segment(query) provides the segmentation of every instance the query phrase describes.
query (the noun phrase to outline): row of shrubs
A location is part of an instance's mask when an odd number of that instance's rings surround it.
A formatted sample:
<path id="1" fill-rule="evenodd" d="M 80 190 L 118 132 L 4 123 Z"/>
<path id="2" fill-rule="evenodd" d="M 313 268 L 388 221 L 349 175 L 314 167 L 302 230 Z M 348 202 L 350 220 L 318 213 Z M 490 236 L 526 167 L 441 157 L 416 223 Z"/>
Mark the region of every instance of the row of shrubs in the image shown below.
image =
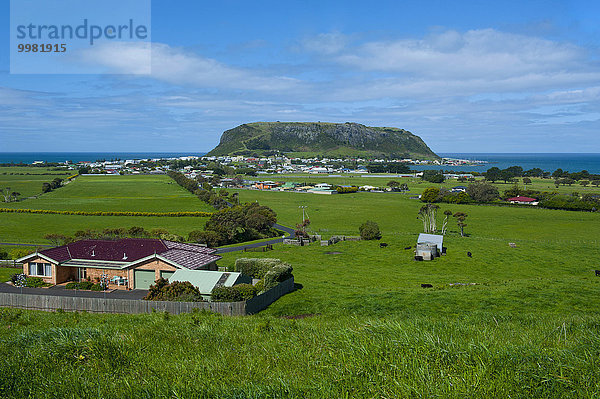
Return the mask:
<path id="1" fill-rule="evenodd" d="M 348 187 L 337 186 L 336 189 L 337 193 L 341 194 L 348 193 L 354 193 L 359 191 L 359 187 L 354 186 Z"/>
<path id="2" fill-rule="evenodd" d="M 213 213 L 209 212 L 193 211 L 167 212 L 146 212 L 124 211 L 71 211 L 49 210 L 27 209 L 0 208 L 0 213 L 23 213 L 46 214 L 73 215 L 88 216 L 133 216 L 156 217 L 210 217 Z"/>
<path id="3" fill-rule="evenodd" d="M 259 294 L 277 286 L 280 283 L 287 280 L 293 276 L 292 272 L 293 270 L 292 266 L 278 259 L 270 258 L 241 258 L 236 260 L 234 270 L 255 279 L 261 279 L 255 285 L 249 284 L 240 284 L 229 287 L 216 287 L 213 289 L 211 299 L 217 302 L 232 302 L 249 300 Z"/>
<path id="4" fill-rule="evenodd" d="M 93 283 L 89 281 L 84 281 L 80 282 L 70 282 L 66 284 L 65 288 L 68 289 L 89 290 L 94 291 L 103 291 L 105 287 L 100 283 Z"/>

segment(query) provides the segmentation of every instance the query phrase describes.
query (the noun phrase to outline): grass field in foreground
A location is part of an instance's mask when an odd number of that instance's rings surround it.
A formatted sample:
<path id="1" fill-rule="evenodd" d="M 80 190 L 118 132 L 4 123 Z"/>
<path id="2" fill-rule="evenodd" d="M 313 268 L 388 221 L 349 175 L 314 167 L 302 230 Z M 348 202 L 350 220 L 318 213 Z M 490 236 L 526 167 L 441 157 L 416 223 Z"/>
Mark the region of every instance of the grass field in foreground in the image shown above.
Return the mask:
<path id="1" fill-rule="evenodd" d="M 597 317 L 562 315 L 535 315 L 470 312 L 454 316 L 425 317 L 405 314 L 383 318 L 374 317 L 318 316 L 301 320 L 287 320 L 268 316 L 230 317 L 199 313 L 176 316 L 162 314 L 136 315 L 106 315 L 4 310 L 0 313 L 0 394 L 4 398 L 42 397 L 113 398 L 373 398 L 430 397 L 557 398 L 594 397 L 600 389 L 600 334 Z"/>

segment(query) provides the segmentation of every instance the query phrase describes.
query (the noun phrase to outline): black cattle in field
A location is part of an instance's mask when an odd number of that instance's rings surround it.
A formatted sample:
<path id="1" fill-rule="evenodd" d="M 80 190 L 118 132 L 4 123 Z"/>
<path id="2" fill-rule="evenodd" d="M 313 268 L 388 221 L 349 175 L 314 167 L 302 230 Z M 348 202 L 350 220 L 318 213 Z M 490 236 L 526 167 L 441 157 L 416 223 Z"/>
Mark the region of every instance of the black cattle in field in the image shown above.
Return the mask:
<path id="1" fill-rule="evenodd" d="M 471 252 L 467 252 L 467 255 L 470 259 L 472 257 L 472 253 Z"/>
<path id="2" fill-rule="evenodd" d="M 600 270 L 595 270 L 595 274 L 596 276 L 600 276 Z"/>
<path id="3" fill-rule="evenodd" d="M 421 287 L 424 288 L 433 288 L 433 285 L 429 284 L 421 284 Z"/>
<path id="4" fill-rule="evenodd" d="M 388 244 L 386 243 L 381 243 L 379 244 L 380 248 L 384 248 L 388 247 Z"/>
<path id="5" fill-rule="evenodd" d="M 410 245 L 409 247 L 405 247 L 404 250 L 408 250 L 412 248 Z"/>

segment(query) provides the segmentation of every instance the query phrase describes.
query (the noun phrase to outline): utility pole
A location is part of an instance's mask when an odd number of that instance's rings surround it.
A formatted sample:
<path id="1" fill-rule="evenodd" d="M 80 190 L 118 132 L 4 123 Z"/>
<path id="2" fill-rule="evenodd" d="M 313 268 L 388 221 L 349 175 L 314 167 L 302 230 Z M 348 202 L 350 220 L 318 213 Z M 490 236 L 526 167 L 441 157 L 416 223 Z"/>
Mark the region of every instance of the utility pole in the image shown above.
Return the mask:
<path id="1" fill-rule="evenodd" d="M 302 209 L 302 222 L 303 224 L 306 219 L 305 213 L 306 215 L 305 209 L 309 206 L 300 206 L 298 207 Z"/>

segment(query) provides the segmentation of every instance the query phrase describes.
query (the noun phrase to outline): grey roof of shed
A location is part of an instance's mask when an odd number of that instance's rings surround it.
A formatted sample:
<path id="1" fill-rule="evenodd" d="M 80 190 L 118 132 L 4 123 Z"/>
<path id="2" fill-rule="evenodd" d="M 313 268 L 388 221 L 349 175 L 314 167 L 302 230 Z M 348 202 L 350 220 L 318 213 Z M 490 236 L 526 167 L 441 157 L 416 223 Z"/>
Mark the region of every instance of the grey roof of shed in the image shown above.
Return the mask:
<path id="1" fill-rule="evenodd" d="M 417 243 L 431 243 L 436 244 L 438 249 L 441 250 L 443 246 L 443 235 L 427 234 L 423 233 L 419 234 L 419 235 Z"/>
<path id="2" fill-rule="evenodd" d="M 169 282 L 178 281 L 188 281 L 193 285 L 197 287 L 202 294 L 210 295 L 214 287 L 220 284 L 227 287 L 233 286 L 241 276 L 241 273 L 237 272 L 224 272 L 200 270 L 188 270 L 180 269 L 168 278 Z"/>

